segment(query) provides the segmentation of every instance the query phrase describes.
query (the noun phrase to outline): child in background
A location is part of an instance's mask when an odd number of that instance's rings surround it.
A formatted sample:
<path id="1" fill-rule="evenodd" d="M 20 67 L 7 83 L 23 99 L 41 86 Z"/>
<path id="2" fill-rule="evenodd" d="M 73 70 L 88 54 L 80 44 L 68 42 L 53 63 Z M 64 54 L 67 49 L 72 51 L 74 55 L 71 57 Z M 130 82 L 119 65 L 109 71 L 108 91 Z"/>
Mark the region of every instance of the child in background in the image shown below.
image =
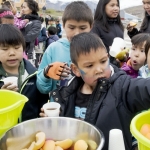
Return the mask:
<path id="1" fill-rule="evenodd" d="M 4 1 L 6 2 L 3 2 L 3 4 L 2 8 L 5 9 L 5 8 L 8 9 L 7 8 L 11 10 L 6 10 L 2 13 L 1 12 L 1 17 L 5 17 L 4 18 L 8 16 L 6 15 L 13 15 L 14 19 L 14 24 L 17 28 L 21 29 L 25 27 L 25 26 L 29 21 L 29 19 L 25 19 L 23 20 L 19 18 L 18 17 L 16 13 L 17 13 L 17 10 L 12 2 L 8 1 Z"/>
<path id="2" fill-rule="evenodd" d="M 22 112 L 22 121 L 33 119 L 39 117 L 40 108 L 42 107 L 44 103 L 46 103 L 49 97 L 48 94 L 41 94 L 37 88 L 36 85 L 36 78 L 37 80 L 36 73 L 36 68 L 28 61 L 24 59 L 23 58 L 23 51 L 25 48 L 25 43 L 24 38 L 21 32 L 15 26 L 8 24 L 1 24 L 0 27 L 0 80 L 4 80 L 2 79 L 10 76 L 14 76 L 18 77 L 18 87 L 10 85 L 13 83 L 3 84 L 5 83 L 1 81 L 0 89 L 3 89 L 17 91 L 22 94 L 26 96 L 29 100 L 25 105 Z"/>
<path id="3" fill-rule="evenodd" d="M 70 72 L 70 68 L 65 64 L 71 65 L 70 50 L 70 42 L 73 37 L 78 34 L 84 32 L 89 32 L 91 29 L 93 22 L 93 15 L 91 10 L 86 3 L 85 3 L 81 1 L 76 1 L 71 3 L 66 7 L 62 17 L 63 24 L 64 30 L 65 30 L 67 39 L 65 38 L 60 39 L 57 41 L 52 43 L 46 50 L 44 54 L 41 62 L 38 69 L 37 80 L 37 86 L 39 90 L 43 93 L 48 93 L 53 90 L 57 88 L 56 85 L 60 86 L 60 80 L 69 77 Z"/>
<path id="4" fill-rule="evenodd" d="M 45 21 L 46 27 L 47 29 L 48 24 L 48 20 L 52 17 L 50 15 L 46 15 L 45 17 Z"/>
<path id="5" fill-rule="evenodd" d="M 11 11 L 7 8 L 1 8 L 0 11 L 0 24 L 10 24 L 14 25 L 14 17 Z"/>
<path id="6" fill-rule="evenodd" d="M 71 80 L 68 86 L 62 87 L 55 90 L 50 93 L 54 101 L 59 103 L 61 106 L 60 116 L 76 118 L 84 120 L 94 125 L 100 129 L 103 133 L 105 138 L 105 142 L 103 150 L 108 150 L 109 135 L 109 131 L 114 128 L 122 130 L 124 139 L 125 147 L 126 150 L 132 150 L 132 137 L 130 131 L 130 123 L 133 117 L 140 111 L 148 109 L 150 106 L 150 79 L 145 79 L 139 78 L 133 79 L 129 76 L 123 71 L 114 66 L 109 64 L 109 59 L 107 51 L 104 45 L 99 37 L 92 33 L 82 33 L 73 37 L 70 46 L 70 54 L 72 62 L 71 68 L 76 77 Z M 39 115 L 44 116 L 42 113 Z"/>
<path id="7" fill-rule="evenodd" d="M 57 35 L 59 38 L 62 38 L 62 25 L 60 23 L 60 19 L 58 19 L 60 18 L 56 19 L 56 23 Z"/>
<path id="8" fill-rule="evenodd" d="M 56 27 L 55 20 L 52 16 L 50 19 L 49 17 L 47 29 L 52 26 L 55 27 Z"/>
<path id="9" fill-rule="evenodd" d="M 58 39 L 59 41 L 59 37 L 55 34 L 57 33 L 57 29 L 56 28 L 51 26 L 51 27 L 48 28 L 48 37 L 46 41 L 45 49 L 47 49 L 48 46 L 52 43 L 57 41 Z"/>
<path id="10" fill-rule="evenodd" d="M 139 76 L 143 78 L 147 78 L 150 77 L 150 35 L 148 39 L 147 40 L 147 41 L 145 45 L 145 49 L 146 61 L 145 60 L 146 65 L 140 68 L 139 72 Z"/>
<path id="11" fill-rule="evenodd" d="M 146 41 L 150 38 L 148 34 L 144 33 L 140 33 L 142 34 L 138 34 L 134 36 L 131 40 L 132 45 L 132 49 L 130 55 L 130 59 L 126 62 L 128 63 L 124 63 L 124 65 L 120 68 L 123 70 L 129 75 L 134 78 L 137 78 L 139 74 L 139 69 L 144 65 L 146 57 L 145 56 L 145 47 Z"/>

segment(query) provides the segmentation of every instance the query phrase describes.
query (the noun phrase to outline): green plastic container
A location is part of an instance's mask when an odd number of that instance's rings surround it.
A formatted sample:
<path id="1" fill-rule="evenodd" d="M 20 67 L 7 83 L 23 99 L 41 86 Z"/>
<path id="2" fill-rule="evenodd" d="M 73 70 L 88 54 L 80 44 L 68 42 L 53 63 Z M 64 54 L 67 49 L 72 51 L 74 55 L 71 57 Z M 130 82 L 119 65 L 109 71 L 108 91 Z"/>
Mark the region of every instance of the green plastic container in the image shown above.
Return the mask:
<path id="1" fill-rule="evenodd" d="M 133 118 L 131 122 L 130 127 L 131 132 L 135 138 L 136 138 L 138 142 L 138 146 L 139 150 L 150 150 L 150 140 L 145 137 L 139 132 L 143 124 L 150 124 L 150 110 L 146 111 L 145 111 L 139 114 Z"/>
<path id="2" fill-rule="evenodd" d="M 23 95 L 19 94 L 19 93 L 8 90 L 0 90 L 0 137 L 9 129 L 14 126 L 18 123 L 18 119 L 24 106 L 24 105 L 28 100 L 28 98 Z"/>

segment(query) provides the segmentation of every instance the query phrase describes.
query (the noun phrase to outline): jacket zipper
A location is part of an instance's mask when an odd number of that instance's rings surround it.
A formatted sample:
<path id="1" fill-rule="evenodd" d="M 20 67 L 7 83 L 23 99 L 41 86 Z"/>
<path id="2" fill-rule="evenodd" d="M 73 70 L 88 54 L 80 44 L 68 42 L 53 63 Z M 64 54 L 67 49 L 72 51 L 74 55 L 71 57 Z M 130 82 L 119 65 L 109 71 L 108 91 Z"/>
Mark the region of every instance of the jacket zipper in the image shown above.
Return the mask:
<path id="1" fill-rule="evenodd" d="M 99 87 L 99 85 L 96 86 L 98 87 L 96 87 L 94 92 L 90 97 L 87 108 L 87 110 L 90 109 L 90 112 L 87 118 L 87 112 L 89 111 L 86 111 L 86 115 L 85 119 L 86 121 L 90 121 L 91 115 L 93 113 L 91 113 L 93 109 L 94 102 L 97 101 L 95 99 L 95 95 L 98 93 L 96 92 L 100 92 L 98 98 L 100 97 L 102 93 L 99 91 L 98 91 Z M 91 104 L 91 105 L 90 106 L 90 104 Z"/>
<path id="2" fill-rule="evenodd" d="M 26 84 L 30 78 L 37 74 L 37 70 L 36 72 L 28 76 L 23 83 L 22 82 L 21 88 L 19 92 L 20 93 L 21 93 Z"/>
<path id="3" fill-rule="evenodd" d="M 35 74 L 36 76 L 37 70 L 36 72 L 28 76 L 23 83 L 22 82 L 21 88 L 19 92 L 21 94 L 23 89 L 30 78 L 34 76 Z M 22 121 L 22 111 L 20 115 L 18 122 L 19 121 L 20 124 Z"/>

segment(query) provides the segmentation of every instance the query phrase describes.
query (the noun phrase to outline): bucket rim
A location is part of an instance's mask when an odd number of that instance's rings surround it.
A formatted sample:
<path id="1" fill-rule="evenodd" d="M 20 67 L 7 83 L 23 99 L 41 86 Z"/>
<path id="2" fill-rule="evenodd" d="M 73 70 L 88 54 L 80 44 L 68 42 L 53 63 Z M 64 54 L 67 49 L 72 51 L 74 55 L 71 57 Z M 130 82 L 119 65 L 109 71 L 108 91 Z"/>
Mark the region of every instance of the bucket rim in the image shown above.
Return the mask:
<path id="1" fill-rule="evenodd" d="M 149 139 L 148 139 L 143 135 L 140 133 L 140 130 L 139 132 L 135 126 L 136 122 L 141 118 L 141 116 L 145 115 L 150 114 L 150 110 L 148 110 L 146 111 L 141 113 L 135 116 L 132 120 L 130 126 L 130 130 L 133 135 L 138 141 L 138 143 L 140 143 L 150 148 L 150 144 Z"/>
<path id="2" fill-rule="evenodd" d="M 22 100 L 18 100 L 18 101 L 10 106 L 9 106 L 5 108 L 0 108 L 0 114 L 2 114 L 8 112 L 9 112 L 15 109 L 20 105 L 23 103 L 26 103 L 28 100 L 29 99 L 25 96 L 21 94 L 14 91 L 4 90 L 0 90 L 0 94 L 2 92 L 10 93 L 20 96 L 20 99 L 21 99 L 22 96 Z"/>

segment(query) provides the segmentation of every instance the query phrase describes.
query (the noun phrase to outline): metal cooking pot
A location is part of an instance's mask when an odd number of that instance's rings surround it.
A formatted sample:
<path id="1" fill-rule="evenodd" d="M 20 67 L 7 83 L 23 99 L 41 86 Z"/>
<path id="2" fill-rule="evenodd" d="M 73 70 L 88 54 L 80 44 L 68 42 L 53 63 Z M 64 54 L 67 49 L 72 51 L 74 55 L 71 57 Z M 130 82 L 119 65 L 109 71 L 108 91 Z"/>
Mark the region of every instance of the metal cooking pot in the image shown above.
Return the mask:
<path id="1" fill-rule="evenodd" d="M 89 140 L 94 140 L 97 144 L 98 145 L 97 150 L 101 150 L 103 148 L 104 142 L 104 138 L 103 133 L 94 126 L 84 121 L 83 121 L 76 119 L 64 117 L 46 117 L 44 118 L 40 118 L 26 121 L 19 124 L 14 127 L 5 133 L 0 140 L 0 150 L 7 150 L 7 148 L 6 141 L 8 144 L 8 140 L 13 140 L 9 143 L 13 143 L 15 146 L 15 143 L 20 144 L 26 143 L 28 142 L 32 142 L 33 136 L 35 137 L 35 134 L 39 131 L 45 132 L 46 136 L 47 139 L 60 140 L 64 140 L 68 138 L 72 139 L 73 140 L 79 137 L 80 136 L 85 135 L 87 136 Z M 16 147 L 12 149 L 15 150 L 21 150 L 20 148 Z M 26 147 L 21 147 L 24 148 Z"/>

